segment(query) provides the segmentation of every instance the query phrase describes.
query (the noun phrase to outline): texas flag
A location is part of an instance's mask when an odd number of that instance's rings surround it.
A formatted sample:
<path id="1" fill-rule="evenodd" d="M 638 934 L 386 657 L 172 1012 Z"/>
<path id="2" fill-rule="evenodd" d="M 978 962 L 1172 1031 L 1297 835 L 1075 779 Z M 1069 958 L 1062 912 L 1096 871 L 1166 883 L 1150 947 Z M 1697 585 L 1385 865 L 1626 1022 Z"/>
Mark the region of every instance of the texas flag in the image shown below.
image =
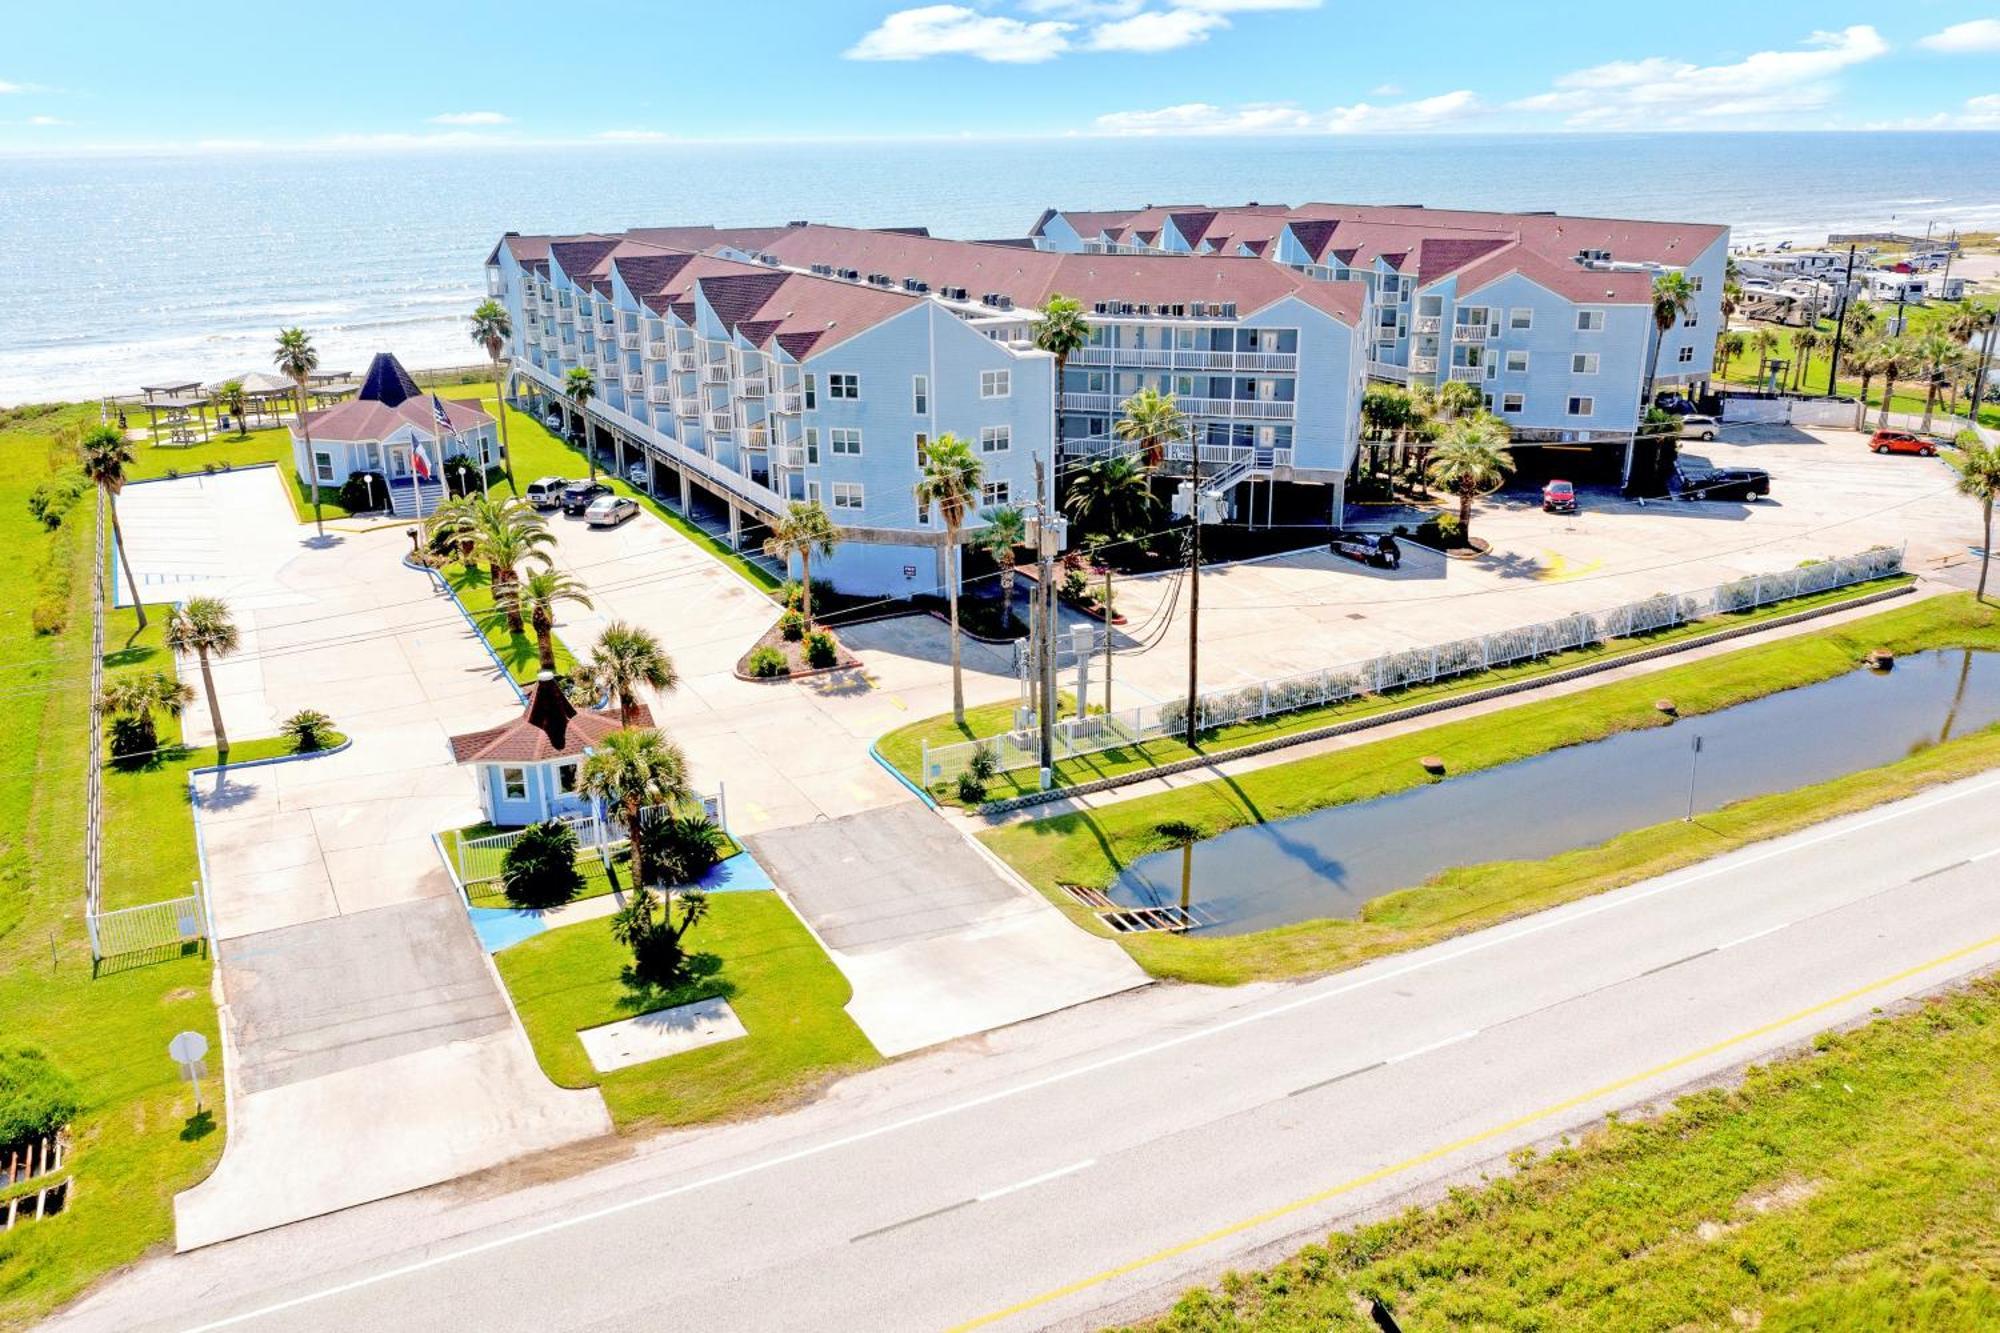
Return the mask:
<path id="1" fill-rule="evenodd" d="M 433 470 L 423 445 L 420 441 L 412 440 L 412 459 L 414 471 L 419 478 L 426 480 L 433 478 Z"/>

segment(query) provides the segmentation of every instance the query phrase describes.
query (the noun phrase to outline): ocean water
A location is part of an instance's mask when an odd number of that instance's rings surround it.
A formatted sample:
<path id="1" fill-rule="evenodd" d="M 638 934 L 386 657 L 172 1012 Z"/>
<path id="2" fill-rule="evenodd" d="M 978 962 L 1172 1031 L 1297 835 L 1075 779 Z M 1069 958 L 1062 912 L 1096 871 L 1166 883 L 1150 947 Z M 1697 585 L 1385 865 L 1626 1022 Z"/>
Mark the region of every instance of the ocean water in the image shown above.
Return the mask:
<path id="1" fill-rule="evenodd" d="M 1532 209 L 1729 223 L 1740 241 L 1793 238 L 1819 242 L 1829 230 L 2000 228 L 2000 133 L 1846 134 L 967 141 L 855 144 L 647 145 L 431 151 L 0 159 L 0 403 L 134 391 L 141 383 L 217 378 L 267 366 L 276 330 L 295 323 L 313 331 L 326 369 L 359 368 L 375 350 L 392 350 L 416 367 L 479 361 L 463 318 L 483 292 L 483 260 L 502 231 L 571 231 L 690 222 L 755 225 L 801 218 L 866 226 L 925 224 L 942 236 L 1021 236 L 1045 206 L 1106 207 L 1150 202 L 1341 201 Z"/>

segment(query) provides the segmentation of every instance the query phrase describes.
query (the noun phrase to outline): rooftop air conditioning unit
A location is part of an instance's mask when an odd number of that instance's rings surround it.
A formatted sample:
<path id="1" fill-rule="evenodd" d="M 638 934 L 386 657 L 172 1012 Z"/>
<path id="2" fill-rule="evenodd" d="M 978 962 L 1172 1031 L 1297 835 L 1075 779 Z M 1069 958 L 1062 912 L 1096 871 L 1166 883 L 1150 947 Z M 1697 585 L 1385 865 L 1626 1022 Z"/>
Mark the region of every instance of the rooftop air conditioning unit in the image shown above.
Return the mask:
<path id="1" fill-rule="evenodd" d="M 1154 313 L 1152 304 L 1146 303 L 1140 303 L 1137 308 L 1137 313 L 1142 316 L 1150 316 Z"/>
<path id="2" fill-rule="evenodd" d="M 830 276 L 832 272 L 832 266 L 824 263 L 815 263 L 810 266 L 810 272 L 815 275 L 826 276 Z"/>
<path id="3" fill-rule="evenodd" d="M 996 300 L 996 305 L 1003 310 L 1012 310 L 1014 303 L 1011 297 L 1005 294 L 999 294 Z"/>
<path id="4" fill-rule="evenodd" d="M 1220 317 L 1228 319 L 1236 319 L 1238 312 L 1236 302 L 1225 302 L 1220 304 L 1218 313 Z"/>
<path id="5" fill-rule="evenodd" d="M 1196 318 L 1206 318 L 1209 314 L 1209 307 L 1208 303 L 1202 302 L 1192 303 L 1190 310 L 1191 315 Z"/>
<path id="6" fill-rule="evenodd" d="M 1167 315 L 1175 317 L 1185 317 L 1187 313 L 1187 306 L 1183 303 L 1176 303 L 1169 306 L 1161 306 L 1161 313 Z"/>
<path id="7" fill-rule="evenodd" d="M 941 289 L 941 294 L 946 299 L 962 301 L 969 299 L 968 291 L 965 287 L 948 286 Z"/>
<path id="8" fill-rule="evenodd" d="M 850 268 L 844 268 L 839 270 L 838 276 L 844 279 L 852 281 L 858 281 L 861 275 L 858 269 Z"/>
<path id="9" fill-rule="evenodd" d="M 1111 303 L 1103 301 L 1094 302 L 1093 309 L 1093 313 L 1099 315 L 1105 315 L 1111 313 Z"/>
<path id="10" fill-rule="evenodd" d="M 914 293 L 925 290 L 927 285 L 921 282 L 916 277 L 905 277 L 902 282 L 903 290 Z"/>
<path id="11" fill-rule="evenodd" d="M 878 272 L 868 274 L 867 279 L 868 284 L 886 287 L 892 285 L 893 281 L 889 274 Z"/>

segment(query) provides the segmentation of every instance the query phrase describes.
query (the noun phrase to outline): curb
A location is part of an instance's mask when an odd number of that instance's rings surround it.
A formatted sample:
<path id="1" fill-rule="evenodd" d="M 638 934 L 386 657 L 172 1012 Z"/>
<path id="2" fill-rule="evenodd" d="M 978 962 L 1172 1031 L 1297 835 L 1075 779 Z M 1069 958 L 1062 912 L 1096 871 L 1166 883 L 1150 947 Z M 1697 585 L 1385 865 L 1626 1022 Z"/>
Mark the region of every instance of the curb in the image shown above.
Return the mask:
<path id="1" fill-rule="evenodd" d="M 875 742 L 871 741 L 868 750 L 870 757 L 892 775 L 899 783 L 917 796 L 932 810 L 940 809 L 938 801 L 929 793 L 915 783 L 880 754 Z"/>
<path id="2" fill-rule="evenodd" d="M 1598 662 L 1354 719 L 1209 754 L 1192 756 L 1155 767 L 1070 786 L 1063 786 L 986 803 L 969 813 L 984 817 L 1003 815 L 1042 804 L 1091 794 L 1271 752 L 1313 741 L 1341 736 L 1470 704 L 1500 698 L 1638 663 L 1657 659 L 1914 593 L 1914 581 L 1856 598 L 1747 625 L 1742 625 Z"/>
<path id="3" fill-rule="evenodd" d="M 528 701 L 526 692 L 499 657 L 496 651 L 468 610 L 441 574 L 431 567 L 415 563 L 407 554 L 401 561 L 405 568 L 428 574 L 459 611 L 475 638 L 486 651 L 496 670 L 514 691 L 520 704 L 525 707 Z"/>

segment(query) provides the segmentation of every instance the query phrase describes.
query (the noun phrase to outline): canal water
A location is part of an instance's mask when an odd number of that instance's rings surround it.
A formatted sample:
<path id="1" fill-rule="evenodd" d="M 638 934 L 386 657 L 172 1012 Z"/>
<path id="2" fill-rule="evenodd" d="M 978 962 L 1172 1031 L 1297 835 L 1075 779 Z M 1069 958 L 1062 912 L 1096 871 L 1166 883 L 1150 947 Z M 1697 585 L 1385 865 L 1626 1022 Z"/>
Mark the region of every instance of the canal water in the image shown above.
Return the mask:
<path id="1" fill-rule="evenodd" d="M 1696 815 L 1748 797 L 1802 787 L 1897 760 L 1926 746 L 2000 722 L 2000 653 L 1948 649 L 1902 658 L 1888 673 L 1863 670 L 1662 727 L 1627 733 L 1379 798 L 1224 833 L 1195 847 L 1192 898 L 1218 920 L 1205 933 L 1241 933 L 1321 917 L 1354 915 L 1371 898 L 1424 882 L 1449 867 L 1498 860 L 1538 859 L 1601 842 L 1625 831 L 1682 817 L 1688 811 L 1691 775 Z M 1107 892 L 1125 906 L 1171 904 L 1180 900 L 1181 853 L 1171 850 L 1135 861 Z"/>

